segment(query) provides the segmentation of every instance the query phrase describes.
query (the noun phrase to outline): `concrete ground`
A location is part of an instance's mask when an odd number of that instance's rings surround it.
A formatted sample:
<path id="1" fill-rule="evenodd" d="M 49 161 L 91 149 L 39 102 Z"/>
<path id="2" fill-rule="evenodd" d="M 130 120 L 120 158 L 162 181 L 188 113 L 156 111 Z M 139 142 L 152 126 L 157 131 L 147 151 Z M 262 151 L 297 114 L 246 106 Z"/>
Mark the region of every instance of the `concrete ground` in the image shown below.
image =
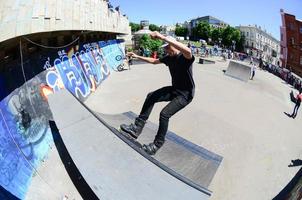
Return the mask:
<path id="1" fill-rule="evenodd" d="M 34 174 L 32 181 L 30 184 L 29 189 L 26 196 L 26 200 L 42 200 L 40 199 L 47 200 L 82 200 L 82 198 L 78 192 L 78 191 L 71 180 L 62 162 L 55 145 L 53 143 L 53 147 L 50 150 L 47 157 L 36 170 L 38 170 Z"/>
<path id="2" fill-rule="evenodd" d="M 175 115 L 170 121 L 169 129 L 183 137 L 199 145 L 224 157 L 222 162 L 209 188 L 213 191 L 212 200 L 240 200 L 271 199 L 280 192 L 283 187 L 287 184 L 298 170 L 298 166 L 290 169 L 288 165 L 292 159 L 302 158 L 301 138 L 302 114 L 298 113 L 297 119 L 288 118 L 283 112 L 291 112 L 294 106 L 289 100 L 289 92 L 293 89 L 277 77 L 265 71 L 257 70 L 253 81 L 243 82 L 224 75 L 222 71 L 227 68 L 228 62 L 218 61 L 214 64 L 197 64 L 197 57 L 193 68 L 196 87 L 195 99 L 186 108 Z M 130 70 L 126 70 L 122 72 L 113 72 L 89 98 L 86 103 L 90 108 L 98 112 L 113 114 L 129 111 L 139 113 L 145 98 L 148 92 L 170 84 L 169 69 L 162 64 L 158 65 L 142 64 L 133 66 Z M 160 103 L 155 106 L 150 118 L 152 122 L 158 123 L 159 113 L 166 103 Z"/>

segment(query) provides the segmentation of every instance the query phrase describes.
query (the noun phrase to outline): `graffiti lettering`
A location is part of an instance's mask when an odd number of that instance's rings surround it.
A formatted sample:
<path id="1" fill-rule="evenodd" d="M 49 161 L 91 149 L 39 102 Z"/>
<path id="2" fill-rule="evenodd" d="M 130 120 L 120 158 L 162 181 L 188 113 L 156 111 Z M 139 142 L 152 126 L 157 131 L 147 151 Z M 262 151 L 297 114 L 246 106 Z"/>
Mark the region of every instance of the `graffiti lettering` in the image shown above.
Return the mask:
<path id="1" fill-rule="evenodd" d="M 46 77 L 46 81 L 48 85 L 55 92 L 61 89 L 63 84 L 65 88 L 70 91 L 80 99 L 87 98 L 90 93 L 94 91 L 98 85 L 109 76 L 110 72 L 110 68 L 115 70 L 123 61 L 124 52 L 123 49 L 119 43 L 115 41 L 108 41 L 110 42 L 91 43 L 83 45 L 84 50 L 73 53 L 69 58 L 63 50 L 58 52 L 59 58 L 55 59 L 54 62 L 53 68 L 49 68 L 50 60 L 47 60 L 44 66 L 48 71 Z M 100 48 L 101 45 L 104 48 Z"/>

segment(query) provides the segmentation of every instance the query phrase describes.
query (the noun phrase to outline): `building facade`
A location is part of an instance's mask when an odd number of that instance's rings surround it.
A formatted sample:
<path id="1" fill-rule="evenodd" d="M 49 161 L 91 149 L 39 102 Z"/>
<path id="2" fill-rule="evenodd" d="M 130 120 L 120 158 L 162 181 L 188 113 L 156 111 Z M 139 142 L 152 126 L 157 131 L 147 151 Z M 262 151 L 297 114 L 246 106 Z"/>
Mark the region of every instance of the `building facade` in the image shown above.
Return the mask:
<path id="1" fill-rule="evenodd" d="M 174 25 L 162 25 L 161 27 L 160 25 L 161 33 L 167 35 L 174 37 L 175 37 L 175 30 L 176 26 Z"/>
<path id="2" fill-rule="evenodd" d="M 276 65 L 280 64 L 280 42 L 271 35 L 264 30 L 262 30 L 260 26 L 255 25 L 241 26 L 242 25 L 235 27 L 240 30 L 241 34 L 244 35 L 245 39 L 244 50 L 246 53 L 255 57 L 261 58 L 265 61 Z"/>
<path id="3" fill-rule="evenodd" d="M 300 76 L 302 76 L 302 21 L 296 19 L 295 16 L 290 14 L 286 13 L 281 9 L 280 11 L 282 22 L 282 26 L 280 27 L 281 39 L 281 54 L 282 66 L 287 68 Z"/>
<path id="4" fill-rule="evenodd" d="M 192 19 L 190 22 L 190 27 L 193 28 L 197 26 L 199 24 L 197 23 L 204 22 L 209 23 L 211 26 L 219 28 L 219 27 L 223 28 L 221 27 L 226 27 L 229 25 L 223 21 L 211 16 L 205 16 L 203 17 L 199 17 L 195 19 Z"/>

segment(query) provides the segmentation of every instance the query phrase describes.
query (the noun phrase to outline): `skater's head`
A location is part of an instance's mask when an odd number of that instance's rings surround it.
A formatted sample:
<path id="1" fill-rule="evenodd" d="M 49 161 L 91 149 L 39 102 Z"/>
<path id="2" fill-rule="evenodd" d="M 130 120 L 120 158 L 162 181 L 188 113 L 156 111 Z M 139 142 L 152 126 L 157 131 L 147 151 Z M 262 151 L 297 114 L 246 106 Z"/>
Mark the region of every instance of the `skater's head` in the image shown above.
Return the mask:
<path id="1" fill-rule="evenodd" d="M 169 55 L 171 56 L 177 54 L 178 52 L 178 50 L 170 44 L 167 42 L 166 42 L 160 47 L 164 48 L 165 52 Z M 166 36 L 170 39 L 174 40 L 176 39 L 170 36 Z"/>
<path id="2" fill-rule="evenodd" d="M 165 46 L 164 49 L 167 54 L 171 56 L 177 54 L 178 52 L 178 50 L 176 48 L 169 44 L 170 45 Z"/>

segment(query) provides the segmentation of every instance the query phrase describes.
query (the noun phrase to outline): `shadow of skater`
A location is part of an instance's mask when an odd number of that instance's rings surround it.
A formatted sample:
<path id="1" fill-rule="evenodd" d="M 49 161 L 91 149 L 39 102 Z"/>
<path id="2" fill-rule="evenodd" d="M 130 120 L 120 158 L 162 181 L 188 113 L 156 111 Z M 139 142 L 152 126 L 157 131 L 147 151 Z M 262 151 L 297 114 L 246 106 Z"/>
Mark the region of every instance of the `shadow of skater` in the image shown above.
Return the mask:
<path id="1" fill-rule="evenodd" d="M 292 115 L 286 112 L 283 112 L 285 115 L 291 118 L 292 116 Z"/>
<path id="2" fill-rule="evenodd" d="M 291 164 L 287 166 L 290 167 L 302 166 L 302 160 L 298 159 L 294 160 L 291 160 Z"/>

